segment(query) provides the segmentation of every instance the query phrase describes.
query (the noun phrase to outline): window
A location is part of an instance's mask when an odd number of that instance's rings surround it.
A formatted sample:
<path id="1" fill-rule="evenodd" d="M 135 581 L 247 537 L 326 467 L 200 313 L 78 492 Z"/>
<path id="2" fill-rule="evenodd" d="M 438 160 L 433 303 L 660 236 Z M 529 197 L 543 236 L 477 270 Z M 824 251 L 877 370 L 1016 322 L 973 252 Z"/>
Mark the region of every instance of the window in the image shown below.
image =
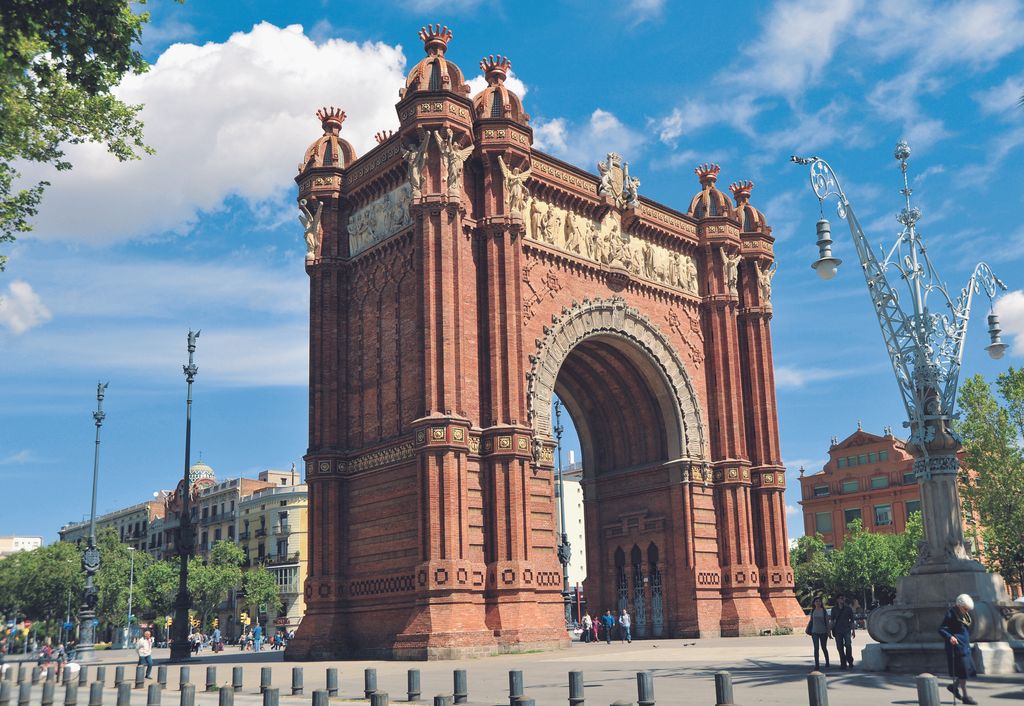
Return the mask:
<path id="1" fill-rule="evenodd" d="M 915 472 L 912 471 L 903 473 L 902 478 L 902 483 L 905 485 L 913 485 L 916 481 L 916 477 Z"/>
<path id="2" fill-rule="evenodd" d="M 867 454 L 861 454 L 857 456 L 858 462 L 859 465 L 867 464 Z"/>
<path id="3" fill-rule="evenodd" d="M 228 538 L 233 541 L 235 532 L 234 529 L 234 525 L 229 525 L 228 528 Z"/>
<path id="4" fill-rule="evenodd" d="M 283 558 L 288 554 L 287 545 L 287 540 L 277 540 L 277 553 L 278 557 Z"/>
<path id="5" fill-rule="evenodd" d="M 214 538 L 215 541 L 220 541 L 222 538 L 222 529 L 218 527 L 218 528 L 215 529 Z"/>
<path id="6" fill-rule="evenodd" d="M 890 504 L 885 504 L 883 505 L 876 505 L 874 508 L 876 526 L 887 526 L 893 524 L 892 515 L 892 509 Z"/>
<path id="7" fill-rule="evenodd" d="M 859 489 L 859 482 L 855 479 L 853 480 L 847 480 L 842 482 L 842 491 L 845 495 L 845 493 L 856 493 Z"/>
<path id="8" fill-rule="evenodd" d="M 848 467 L 849 466 L 853 466 L 857 465 L 857 457 L 855 456 L 851 456 L 846 458 Z"/>
<path id="9" fill-rule="evenodd" d="M 216 518 L 217 516 L 217 507 L 215 504 L 211 509 L 211 518 Z"/>
<path id="10" fill-rule="evenodd" d="M 820 512 L 815 514 L 815 523 L 816 531 L 822 533 L 830 533 L 833 531 L 832 516 L 830 512 Z"/>
<path id="11" fill-rule="evenodd" d="M 844 457 L 840 457 L 837 462 L 837 464 L 838 468 L 842 468 L 846 467 L 846 458 Z"/>
<path id="12" fill-rule="evenodd" d="M 815 486 L 813 492 L 814 497 L 821 497 L 829 495 L 829 489 L 827 485 L 823 485 L 819 486 Z"/>
<path id="13" fill-rule="evenodd" d="M 876 476 L 871 478 L 871 488 L 876 489 L 887 488 L 889 485 L 889 480 L 888 476 Z"/>
<path id="14" fill-rule="evenodd" d="M 233 500 L 231 500 L 230 505 L 230 510 L 233 512 L 235 509 L 235 501 Z"/>
<path id="15" fill-rule="evenodd" d="M 844 523 L 847 527 L 856 520 L 862 520 L 862 512 L 860 508 L 851 508 L 844 510 Z"/>
<path id="16" fill-rule="evenodd" d="M 201 516 L 204 521 L 208 518 L 208 508 L 203 506 Z"/>
<path id="17" fill-rule="evenodd" d="M 203 532 L 201 536 L 201 548 L 206 550 L 208 541 L 208 536 L 207 532 Z"/>
<path id="18" fill-rule="evenodd" d="M 921 500 L 910 500 L 906 502 L 906 507 L 907 517 L 909 518 L 913 513 L 921 511 Z"/>
<path id="19" fill-rule="evenodd" d="M 888 451 L 883 451 L 879 452 L 879 461 L 884 461 L 888 460 Z"/>
<path id="20" fill-rule="evenodd" d="M 874 451 L 869 454 L 869 462 L 873 464 L 877 462 L 877 455 Z"/>

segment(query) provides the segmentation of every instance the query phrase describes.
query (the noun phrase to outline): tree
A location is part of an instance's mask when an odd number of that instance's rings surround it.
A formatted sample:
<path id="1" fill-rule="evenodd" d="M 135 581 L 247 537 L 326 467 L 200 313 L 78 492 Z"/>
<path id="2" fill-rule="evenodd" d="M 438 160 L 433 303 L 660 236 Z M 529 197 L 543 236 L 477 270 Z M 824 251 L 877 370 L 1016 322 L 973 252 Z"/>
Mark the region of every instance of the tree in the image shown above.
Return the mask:
<path id="1" fill-rule="evenodd" d="M 955 425 L 964 442 L 966 468 L 961 477 L 964 503 L 968 516 L 976 516 L 981 525 L 982 553 L 991 568 L 1002 573 L 1011 586 L 1020 586 L 1024 581 L 1024 492 L 1024 448 L 1020 447 L 1024 433 L 1024 369 L 1009 369 L 997 377 L 995 387 L 1000 399 L 995 396 L 991 388 L 979 374 L 965 381 L 960 393 L 960 407 L 964 418 Z"/>
<path id="2" fill-rule="evenodd" d="M 229 590 L 238 586 L 242 579 L 241 563 L 244 559 L 244 554 L 241 548 L 226 539 L 215 543 L 210 552 L 210 559 L 205 562 L 199 557 L 194 557 L 189 563 L 189 573 L 188 586 L 192 599 L 193 607 L 199 615 L 201 625 L 205 627 L 208 623 L 209 617 L 226 598 Z"/>
<path id="3" fill-rule="evenodd" d="M 273 573 L 261 565 L 245 572 L 242 581 L 242 588 L 245 595 L 245 599 L 250 608 L 251 615 L 255 617 L 257 622 L 261 607 L 266 611 L 268 617 L 276 615 L 281 608 L 282 604 L 276 579 Z"/>
<path id="4" fill-rule="evenodd" d="M 0 612 L 11 619 L 20 616 L 55 624 L 63 621 L 70 596 L 72 613 L 76 609 L 84 583 L 81 568 L 81 554 L 78 546 L 68 543 L 59 542 L 28 552 L 18 552 L 0 560 Z"/>
<path id="5" fill-rule="evenodd" d="M 127 544 L 121 542 L 116 531 L 108 527 L 100 532 L 97 538 L 97 544 L 101 554 L 101 563 L 94 580 L 98 590 L 97 616 L 111 626 L 126 626 L 128 619 L 128 609 L 129 595 L 132 600 L 132 613 L 145 608 L 145 594 L 138 590 L 137 583 L 152 559 L 147 553 L 133 549 Z"/>
<path id="6" fill-rule="evenodd" d="M 832 552 L 828 551 L 820 535 L 805 535 L 797 539 L 795 546 L 790 550 L 790 562 L 794 571 L 795 591 L 799 602 L 808 609 L 816 596 L 823 596 L 832 592 L 834 571 L 831 558 Z"/>
<path id="7" fill-rule="evenodd" d="M 144 598 L 144 605 L 156 613 L 156 619 L 162 628 L 164 621 L 164 617 L 172 613 L 178 589 L 178 566 L 168 561 L 155 561 L 147 565 L 137 580 L 138 587 Z"/>
<path id="8" fill-rule="evenodd" d="M 129 0 L 4 0 L 0 5 L 0 243 L 13 241 L 17 233 L 29 231 L 48 181 L 17 190 L 14 183 L 21 175 L 13 165 L 20 161 L 42 163 L 64 171 L 72 166 L 65 156 L 64 145 L 88 142 L 102 143 L 120 161 L 137 159 L 140 153 L 153 153 L 143 142 L 142 123 L 137 117 L 142 105 L 127 105 L 110 92 L 126 74 L 138 74 L 149 68 L 138 49 L 142 26 L 149 18 L 148 13 L 134 14 Z M 0 271 L 7 259 L 0 255 Z"/>

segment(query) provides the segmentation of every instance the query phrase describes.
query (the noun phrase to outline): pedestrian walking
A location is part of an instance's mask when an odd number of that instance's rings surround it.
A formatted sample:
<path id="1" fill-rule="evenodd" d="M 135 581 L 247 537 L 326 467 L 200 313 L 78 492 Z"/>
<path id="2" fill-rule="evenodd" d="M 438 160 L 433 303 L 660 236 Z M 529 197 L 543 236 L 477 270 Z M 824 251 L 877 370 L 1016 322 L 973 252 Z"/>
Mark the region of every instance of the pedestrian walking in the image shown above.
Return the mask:
<path id="1" fill-rule="evenodd" d="M 814 652 L 815 670 L 820 670 L 820 663 L 819 650 L 824 653 L 825 666 L 829 668 L 830 662 L 827 644 L 829 637 L 829 617 L 824 605 L 823 600 L 820 596 L 813 599 L 812 607 L 807 626 L 805 630 L 806 634 L 812 637 Z"/>
<path id="2" fill-rule="evenodd" d="M 611 610 L 607 610 L 605 614 L 602 617 L 602 625 L 607 644 L 610 644 L 612 639 L 612 634 L 615 623 L 615 618 L 612 614 Z"/>
<path id="3" fill-rule="evenodd" d="M 215 627 L 212 633 L 211 638 L 211 642 L 213 652 L 218 652 L 223 650 L 223 645 L 221 632 L 218 627 Z"/>
<path id="4" fill-rule="evenodd" d="M 149 680 L 153 664 L 152 652 L 154 641 L 150 631 L 146 630 L 142 636 L 137 639 L 136 644 L 136 648 L 138 655 L 138 664 L 146 666 L 145 678 Z"/>
<path id="5" fill-rule="evenodd" d="M 841 669 L 853 669 L 852 639 L 855 635 L 855 619 L 852 607 L 847 603 L 845 595 L 838 595 L 831 612 L 831 623 L 832 635 L 836 642 L 836 648 L 839 654 Z"/>
<path id="6" fill-rule="evenodd" d="M 955 605 L 948 610 L 938 631 L 944 640 L 949 674 L 955 681 L 946 687 L 953 695 L 965 704 L 977 704 L 977 701 L 969 696 L 967 690 L 967 680 L 977 675 L 971 652 L 970 631 L 972 620 L 971 611 L 974 607 L 974 600 L 968 594 L 960 594 L 955 600 Z"/>
<path id="7" fill-rule="evenodd" d="M 263 638 L 263 630 L 261 626 L 257 623 L 253 631 L 253 652 L 260 652 L 262 644 Z"/>
<path id="8" fill-rule="evenodd" d="M 590 643 L 591 641 L 593 625 L 593 620 L 589 613 L 583 615 L 582 624 L 582 631 L 581 638 L 584 643 Z"/>
<path id="9" fill-rule="evenodd" d="M 631 617 L 625 608 L 623 608 L 619 616 L 618 621 L 620 632 L 620 642 L 624 640 L 629 644 L 631 644 Z"/>

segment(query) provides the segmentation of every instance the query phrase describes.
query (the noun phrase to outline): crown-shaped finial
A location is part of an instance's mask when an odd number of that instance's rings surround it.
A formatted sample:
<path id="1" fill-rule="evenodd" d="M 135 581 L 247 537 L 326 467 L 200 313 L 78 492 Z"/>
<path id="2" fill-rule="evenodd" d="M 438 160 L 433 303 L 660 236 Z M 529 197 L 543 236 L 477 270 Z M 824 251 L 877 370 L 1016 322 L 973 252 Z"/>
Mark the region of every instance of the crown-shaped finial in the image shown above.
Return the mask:
<path id="1" fill-rule="evenodd" d="M 702 187 L 707 188 L 714 185 L 717 180 L 720 169 L 719 164 L 703 164 L 695 167 L 695 172 L 698 176 Z"/>
<path id="2" fill-rule="evenodd" d="M 419 36 L 424 43 L 424 49 L 428 55 L 444 54 L 453 35 L 451 30 L 447 26 L 443 26 L 439 24 L 431 25 L 428 24 L 419 31 Z"/>
<path id="3" fill-rule="evenodd" d="M 382 130 L 375 133 L 375 138 L 378 144 L 382 144 L 393 136 L 395 130 L 385 129 L 387 130 Z"/>
<path id="4" fill-rule="evenodd" d="M 511 62 L 507 57 L 500 55 L 491 55 L 480 60 L 480 67 L 484 72 L 488 85 L 495 85 L 504 82 L 511 68 Z"/>
<path id="5" fill-rule="evenodd" d="M 737 205 L 741 205 L 747 203 L 750 198 L 751 192 L 754 187 L 754 183 L 749 180 L 742 180 L 730 184 L 729 188 L 733 195 Z"/>
<path id="6" fill-rule="evenodd" d="M 346 118 L 346 114 L 342 109 L 333 107 L 324 107 L 317 111 L 316 116 L 321 122 L 325 133 L 339 134 L 342 124 Z"/>

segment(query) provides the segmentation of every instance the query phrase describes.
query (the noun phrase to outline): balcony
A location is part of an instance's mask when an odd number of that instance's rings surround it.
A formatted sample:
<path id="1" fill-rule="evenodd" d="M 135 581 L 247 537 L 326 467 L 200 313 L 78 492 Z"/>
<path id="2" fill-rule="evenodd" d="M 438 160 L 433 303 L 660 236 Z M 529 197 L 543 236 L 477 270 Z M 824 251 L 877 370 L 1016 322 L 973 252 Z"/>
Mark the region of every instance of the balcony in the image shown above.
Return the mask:
<path id="1" fill-rule="evenodd" d="M 245 541 L 249 539 L 251 535 L 249 531 L 243 531 L 238 534 L 238 540 L 241 541 Z"/>
<path id="2" fill-rule="evenodd" d="M 299 552 L 295 552 L 290 554 L 277 554 L 265 555 L 264 560 L 265 564 L 269 566 L 273 566 L 289 564 L 297 564 L 299 561 Z"/>
<path id="3" fill-rule="evenodd" d="M 255 536 L 256 538 L 265 537 L 267 533 L 266 529 L 265 528 L 255 529 Z"/>
<path id="4" fill-rule="evenodd" d="M 285 523 L 283 524 L 274 526 L 272 531 L 274 535 L 280 536 L 289 535 L 292 531 L 289 524 Z"/>
<path id="5" fill-rule="evenodd" d="M 300 584 L 296 581 L 279 585 L 279 593 L 282 595 L 298 595 L 301 591 Z"/>

